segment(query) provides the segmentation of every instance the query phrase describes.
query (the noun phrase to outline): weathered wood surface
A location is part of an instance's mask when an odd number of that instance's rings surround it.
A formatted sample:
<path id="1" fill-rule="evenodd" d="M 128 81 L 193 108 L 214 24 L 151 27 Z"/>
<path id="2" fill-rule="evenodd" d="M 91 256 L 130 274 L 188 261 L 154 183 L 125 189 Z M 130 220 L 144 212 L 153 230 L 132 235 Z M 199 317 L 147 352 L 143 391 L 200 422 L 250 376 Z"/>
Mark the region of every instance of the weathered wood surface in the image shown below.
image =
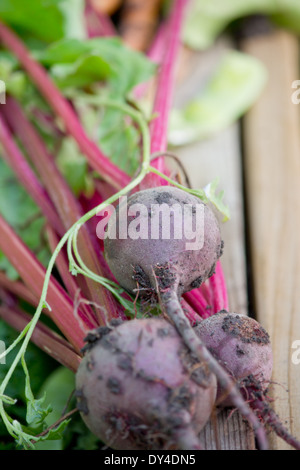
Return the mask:
<path id="1" fill-rule="evenodd" d="M 238 122 L 209 139 L 176 149 L 176 153 L 184 165 L 194 188 L 203 187 L 217 177 L 221 178 L 219 188 L 224 189 L 226 202 L 230 207 L 231 219 L 222 225 L 222 233 L 225 245 L 222 263 L 227 283 L 230 310 L 247 314 L 248 310 L 245 246 L 243 194 L 242 183 L 242 164 L 240 142 L 240 126 Z M 221 57 L 231 45 L 226 39 L 222 39 L 211 49 L 201 53 L 182 50 L 179 66 L 180 77 L 174 100 L 174 106 L 180 106 L 190 99 L 198 94 L 208 78 L 218 64 Z M 212 418 L 201 434 L 201 442 L 205 449 L 255 449 L 253 434 L 238 412 L 231 414 L 231 411 L 218 411 L 216 419 Z"/>
<path id="2" fill-rule="evenodd" d="M 295 37 L 283 31 L 276 31 L 271 34 L 248 39 L 243 42 L 243 50 L 263 61 L 269 73 L 269 79 L 264 92 L 244 120 L 244 146 L 247 205 L 249 216 L 251 259 L 256 310 L 257 318 L 270 333 L 274 356 L 272 396 L 275 400 L 273 405 L 277 413 L 294 435 L 300 438 L 300 364 L 293 364 L 292 355 L 295 351 L 292 347 L 293 343 L 300 340 L 300 180 L 300 105 L 292 103 L 292 81 L 300 79 L 299 60 L 299 43 Z M 271 448 L 281 450 L 289 448 L 283 441 L 271 435 Z"/>

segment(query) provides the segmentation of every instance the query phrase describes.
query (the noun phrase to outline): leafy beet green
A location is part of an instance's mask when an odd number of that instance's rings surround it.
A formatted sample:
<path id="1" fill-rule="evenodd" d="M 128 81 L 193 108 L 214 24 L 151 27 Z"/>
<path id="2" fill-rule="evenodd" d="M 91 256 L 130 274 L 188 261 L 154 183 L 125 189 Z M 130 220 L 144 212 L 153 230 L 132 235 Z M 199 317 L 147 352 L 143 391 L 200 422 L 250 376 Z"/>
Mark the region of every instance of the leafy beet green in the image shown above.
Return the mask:
<path id="1" fill-rule="evenodd" d="M 39 349 L 34 344 L 30 344 L 26 352 L 27 365 L 30 370 L 31 379 L 30 383 L 33 394 L 37 394 L 42 386 L 43 383 L 51 372 L 56 369 L 57 365 L 55 361 Z M 17 400 L 16 405 L 13 406 L 13 414 L 16 419 L 25 420 L 26 418 L 26 405 L 25 384 L 24 373 L 21 364 L 19 364 L 16 369 L 7 389 L 7 393 L 15 399 Z M 13 342 L 17 336 L 17 332 L 1 319 L 0 320 L 0 335 L 1 339 L 7 346 Z M 6 357 L 5 362 L 0 364 L 0 381 L 1 383 L 11 365 L 16 353 L 13 352 Z M 6 449 L 9 444 L 7 437 L 7 432 L 1 420 L 0 425 L 0 446 L 4 444 Z M 12 444 L 11 448 L 15 448 L 15 444 Z"/>
<path id="2" fill-rule="evenodd" d="M 45 66 L 49 68 L 49 72 L 60 88 L 79 87 L 91 84 L 101 80 L 107 81 L 110 89 L 115 93 L 121 97 L 125 95 L 130 91 L 138 84 L 148 80 L 155 72 L 156 66 L 142 54 L 132 50 L 122 44 L 119 38 L 114 37 L 112 38 L 97 38 L 86 40 L 66 39 L 52 44 L 46 49 L 36 53 L 36 58 Z"/>
<path id="3" fill-rule="evenodd" d="M 26 190 L 21 186 L 13 172 L 1 158 L 0 160 L 0 213 L 9 223 L 21 237 L 29 248 L 35 253 L 40 261 L 46 266 L 49 260 L 50 252 L 48 244 L 43 235 L 43 228 L 45 223 L 45 219 L 39 209 Z M 0 251 L 0 269 L 5 271 L 8 276 L 12 279 L 19 278 L 18 274 L 6 257 Z"/>
<path id="4" fill-rule="evenodd" d="M 21 0 L 2 0 L 0 6 L 0 17 L 19 32 L 20 32 L 25 39 L 30 40 L 37 39 L 44 42 L 53 42 L 66 36 L 79 37 L 83 37 L 84 31 L 84 26 L 82 14 L 83 10 L 83 0 L 73 0 L 71 3 L 64 0 L 50 0 L 46 2 L 42 0 L 32 0 L 28 3 Z"/>

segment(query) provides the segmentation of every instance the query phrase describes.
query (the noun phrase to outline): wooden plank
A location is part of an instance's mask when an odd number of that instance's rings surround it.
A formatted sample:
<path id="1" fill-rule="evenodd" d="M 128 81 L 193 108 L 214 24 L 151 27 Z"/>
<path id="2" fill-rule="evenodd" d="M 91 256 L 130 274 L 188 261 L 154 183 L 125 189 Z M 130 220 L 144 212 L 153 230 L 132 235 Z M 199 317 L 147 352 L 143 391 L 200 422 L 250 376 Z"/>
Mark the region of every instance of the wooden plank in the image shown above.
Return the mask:
<path id="1" fill-rule="evenodd" d="M 300 234 L 300 145 L 299 141 L 300 127 L 300 107 L 292 103 L 292 82 L 300 78 L 299 67 L 299 45 L 297 39 L 286 32 L 278 30 L 263 36 L 249 38 L 243 42 L 242 49 L 261 60 L 266 66 L 269 73 L 269 79 L 263 94 L 244 119 L 245 164 L 247 200 L 250 233 L 251 255 L 255 301 L 257 318 L 270 333 L 274 356 L 272 396 L 275 400 L 273 406 L 281 419 L 285 422 L 292 433 L 300 439 L 300 366 L 292 362 L 293 342 L 300 339 L 300 252 L 299 248 Z M 272 434 L 271 445 L 273 449 L 282 450 L 290 448 L 283 441 Z"/>
<path id="2" fill-rule="evenodd" d="M 213 416 L 212 418 L 202 431 L 200 435 L 201 443 L 205 450 L 250 450 L 254 449 L 254 443 L 253 434 L 246 423 L 242 420 L 240 413 L 234 412 L 233 414 L 231 409 L 221 411 L 217 410 L 217 414 L 215 418 Z"/>
<path id="3" fill-rule="evenodd" d="M 222 262 L 228 289 L 230 310 L 247 314 L 248 310 L 246 268 L 244 237 L 241 157 L 239 123 L 236 123 L 213 137 L 193 144 L 176 149 L 176 153 L 186 168 L 193 187 L 203 187 L 217 177 L 221 178 L 219 188 L 225 190 L 225 198 L 230 207 L 231 215 L 231 220 L 222 225 L 222 234 L 225 244 Z M 179 69 L 184 70 L 184 74 L 180 76 L 180 82 L 176 88 L 174 106 L 179 107 L 198 94 L 203 86 L 218 64 L 221 57 L 231 45 L 229 40 L 222 38 L 214 47 L 204 52 L 192 52 L 185 49 L 181 55 Z M 251 431 L 238 412 L 231 415 L 231 411 L 217 412 L 217 418 L 212 420 L 207 424 L 200 437 L 205 449 L 254 449 L 254 439 Z"/>

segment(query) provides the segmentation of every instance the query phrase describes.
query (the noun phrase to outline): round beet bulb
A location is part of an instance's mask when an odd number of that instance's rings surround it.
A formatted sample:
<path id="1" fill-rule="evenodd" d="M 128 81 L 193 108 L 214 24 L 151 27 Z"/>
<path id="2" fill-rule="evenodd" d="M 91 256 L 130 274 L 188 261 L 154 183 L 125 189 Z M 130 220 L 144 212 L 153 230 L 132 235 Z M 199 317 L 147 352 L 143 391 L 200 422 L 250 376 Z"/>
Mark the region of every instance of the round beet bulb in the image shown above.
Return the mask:
<path id="1" fill-rule="evenodd" d="M 79 410 L 87 427 L 107 445 L 114 449 L 129 450 L 174 448 L 181 449 L 195 449 L 200 448 L 197 435 L 210 417 L 216 394 L 216 379 L 205 363 L 199 363 L 192 358 L 174 327 L 165 320 L 154 318 L 127 321 L 114 328 L 101 328 L 89 334 L 90 341 L 76 375 L 76 393 Z"/>
<path id="2" fill-rule="evenodd" d="M 253 385 L 255 389 L 258 385 L 263 393 L 268 387 L 271 379 L 273 362 L 272 350 L 269 335 L 258 321 L 252 318 L 236 313 L 220 312 L 204 320 L 195 327 L 196 332 L 212 354 L 239 384 L 242 391 L 247 399 L 249 397 L 248 393 Z M 218 389 L 218 400 L 222 401 L 222 405 L 231 405 L 230 401 L 222 389 Z"/>
<path id="3" fill-rule="evenodd" d="M 118 282 L 130 292 L 135 292 L 138 288 L 140 295 L 146 296 L 157 290 L 164 290 L 171 287 L 180 296 L 184 293 L 198 286 L 213 274 L 216 262 L 221 255 L 223 246 L 219 224 L 212 210 L 198 198 L 180 189 L 174 187 L 164 186 L 138 192 L 130 196 L 127 201 L 127 205 L 120 203 L 116 211 L 116 216 L 109 219 L 106 237 L 104 243 L 106 259 L 111 270 Z M 126 231 L 120 236 L 120 231 L 125 223 Z"/>

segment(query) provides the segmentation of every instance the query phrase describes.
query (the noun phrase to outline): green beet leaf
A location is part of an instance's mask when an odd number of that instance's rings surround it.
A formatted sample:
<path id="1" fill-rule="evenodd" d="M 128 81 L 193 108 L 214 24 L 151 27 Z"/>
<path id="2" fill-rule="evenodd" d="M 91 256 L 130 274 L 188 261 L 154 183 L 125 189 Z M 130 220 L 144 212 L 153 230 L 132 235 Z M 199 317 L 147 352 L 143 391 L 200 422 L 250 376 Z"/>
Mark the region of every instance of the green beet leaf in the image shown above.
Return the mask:
<path id="1" fill-rule="evenodd" d="M 9 25 L 24 38 L 35 39 L 48 42 L 56 41 L 64 37 L 84 37 L 85 33 L 84 23 L 82 14 L 84 5 L 83 0 L 32 0 L 28 1 L 20 0 L 1 0 L 0 5 L 0 18 Z"/>
<path id="2" fill-rule="evenodd" d="M 201 93 L 192 100 L 182 109 L 173 109 L 170 118 L 169 134 L 168 135 L 169 143 L 174 146 L 183 145 L 206 138 L 221 130 L 237 120 L 251 107 L 262 91 L 266 83 L 267 77 L 265 68 L 262 63 L 249 55 L 234 51 L 229 51 L 223 57 L 215 73 Z"/>

